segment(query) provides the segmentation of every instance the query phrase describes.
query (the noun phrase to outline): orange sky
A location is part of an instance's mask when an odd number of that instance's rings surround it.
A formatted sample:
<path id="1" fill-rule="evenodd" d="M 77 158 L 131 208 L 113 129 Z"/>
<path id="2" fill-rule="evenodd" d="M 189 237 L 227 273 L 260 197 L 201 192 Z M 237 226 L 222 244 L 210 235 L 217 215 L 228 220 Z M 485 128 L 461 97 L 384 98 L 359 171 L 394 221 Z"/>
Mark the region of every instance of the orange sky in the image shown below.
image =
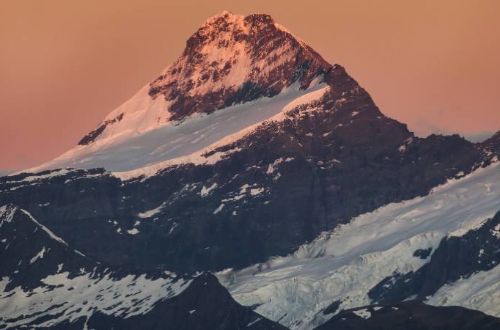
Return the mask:
<path id="1" fill-rule="evenodd" d="M 19 169 L 51 159 L 77 143 L 80 137 L 96 126 L 103 117 L 159 73 L 181 53 L 186 40 L 206 18 L 225 9 L 244 14 L 256 12 L 267 13 L 307 42 L 330 62 L 342 64 L 371 94 L 383 112 L 392 117 L 409 124 L 409 128 L 423 135 L 431 131 L 454 132 L 469 134 L 500 129 L 500 0 L 455 0 L 421 1 L 381 0 L 280 1 L 274 0 L 221 1 L 87 0 L 2 0 L 0 7 L 0 169 Z"/>

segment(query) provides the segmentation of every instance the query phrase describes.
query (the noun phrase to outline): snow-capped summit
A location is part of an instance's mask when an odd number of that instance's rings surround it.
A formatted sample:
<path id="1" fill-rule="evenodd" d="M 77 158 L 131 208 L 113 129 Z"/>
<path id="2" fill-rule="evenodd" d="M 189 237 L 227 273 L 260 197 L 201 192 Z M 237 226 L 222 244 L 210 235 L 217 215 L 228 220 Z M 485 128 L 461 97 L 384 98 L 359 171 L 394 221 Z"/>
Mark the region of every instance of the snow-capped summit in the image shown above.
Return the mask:
<path id="1" fill-rule="evenodd" d="M 247 102 L 263 96 L 274 96 L 298 80 L 301 88 L 307 88 L 314 78 L 330 70 L 331 66 L 311 48 L 275 22 L 270 16 L 265 14 L 237 15 L 226 11 L 210 18 L 187 40 L 186 47 L 180 57 L 163 71 L 161 75 L 145 87 L 129 101 L 108 115 L 99 127 L 82 138 L 79 144 L 84 145 L 132 130 L 139 132 L 155 128 L 171 121 L 178 121 L 194 113 L 208 113 L 235 104 Z"/>
<path id="2" fill-rule="evenodd" d="M 239 16 L 226 12 L 208 19 L 188 41 L 183 54 L 157 78 L 111 114 L 76 147 L 52 161 L 28 172 L 0 178 L 0 328 L 38 327 L 67 328 L 152 328 L 161 323 L 175 328 L 204 329 L 314 329 L 328 329 L 338 324 L 366 328 L 381 325 L 393 329 L 392 314 L 406 327 L 415 317 L 429 321 L 429 329 L 443 324 L 453 328 L 441 305 L 458 305 L 491 314 L 469 313 L 476 320 L 463 329 L 476 329 L 487 321 L 497 330 L 500 314 L 498 294 L 500 290 L 499 133 L 483 143 L 472 143 L 457 135 L 417 137 L 403 124 L 385 116 L 362 87 L 340 65 L 329 65 L 316 52 L 265 15 Z M 243 308 L 237 304 L 213 276 L 200 274 L 213 271 Z M 452 312 L 465 316 L 463 308 L 454 307 Z M 424 301 L 438 307 L 425 307 Z"/>
<path id="3" fill-rule="evenodd" d="M 303 101 L 323 95 L 316 91 L 332 84 L 327 77 L 334 68 L 309 46 L 265 14 L 237 15 L 226 11 L 210 18 L 187 40 L 186 46 L 180 57 L 164 70 L 161 75 L 138 91 L 133 97 L 110 113 L 96 128 L 81 139 L 77 146 L 51 161 L 29 170 L 34 171 L 64 167 L 81 168 L 103 167 L 113 171 L 127 171 L 168 161 L 197 157 L 213 144 L 241 132 L 282 112 L 299 99 Z"/>
<path id="4" fill-rule="evenodd" d="M 194 112 L 209 112 L 232 104 L 244 102 L 263 96 L 274 96 L 298 80 L 302 88 L 306 88 L 315 77 L 329 70 L 331 66 L 318 55 L 315 51 L 274 22 L 270 15 L 256 14 L 247 16 L 235 15 L 225 12 L 211 18 L 194 34 L 188 39 L 186 48 L 180 58 L 169 67 L 150 86 L 149 94 L 154 98 L 161 96 L 173 102 L 170 108 L 173 119 L 180 119 Z"/>

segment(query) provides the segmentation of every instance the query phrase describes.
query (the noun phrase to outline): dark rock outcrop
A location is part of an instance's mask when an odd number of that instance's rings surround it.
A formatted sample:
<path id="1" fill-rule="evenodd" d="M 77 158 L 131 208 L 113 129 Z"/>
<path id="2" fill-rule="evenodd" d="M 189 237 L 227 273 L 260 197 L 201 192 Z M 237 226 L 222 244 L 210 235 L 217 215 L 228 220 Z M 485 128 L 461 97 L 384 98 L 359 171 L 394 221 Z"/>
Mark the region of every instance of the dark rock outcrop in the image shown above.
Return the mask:
<path id="1" fill-rule="evenodd" d="M 500 131 L 498 131 L 491 137 L 479 144 L 487 150 L 497 155 L 498 156 L 500 156 Z"/>
<path id="2" fill-rule="evenodd" d="M 111 125 L 120 121 L 123 119 L 123 113 L 112 119 L 108 120 L 105 121 L 101 124 L 94 130 L 90 132 L 81 139 L 78 143 L 78 145 L 86 145 L 91 143 L 95 141 L 109 125 Z"/>
<path id="3" fill-rule="evenodd" d="M 414 301 L 410 301 L 389 305 L 375 305 L 358 308 L 341 312 L 322 325 L 316 328 L 316 330 L 373 330 L 378 329 L 405 330 L 480 330 L 491 330 L 500 328 L 500 319 L 490 316 L 478 311 L 475 311 L 460 307 L 438 307 L 426 305 L 422 303 Z"/>
<path id="4" fill-rule="evenodd" d="M 238 305 L 224 287 L 222 287 L 214 276 L 209 274 L 205 274 L 195 278 L 188 288 L 179 295 L 173 298 L 158 303 L 151 311 L 144 315 L 133 316 L 125 319 L 100 313 L 95 314 L 86 322 L 88 327 L 94 329 L 177 329 L 195 330 L 214 329 L 225 329 L 229 330 L 236 329 L 287 329 L 277 323 L 273 322 L 254 312 L 249 308 Z"/>
<path id="5" fill-rule="evenodd" d="M 27 212 L 13 205 L 6 205 L 0 208 L 0 278 L 7 283 L 0 298 L 0 328 L 81 329 L 86 327 L 92 329 L 285 329 L 284 327 L 257 314 L 249 308 L 239 305 L 213 275 L 205 273 L 194 276 L 176 277 L 172 274 L 153 271 L 145 273 L 127 267 L 113 268 L 92 260 L 75 250 L 48 228 L 42 225 Z M 152 299 L 156 299 L 153 294 L 134 298 L 142 288 L 140 282 L 149 279 L 152 286 L 155 280 L 164 279 L 162 288 L 166 285 L 177 287 L 188 286 L 175 296 L 175 289 L 169 289 L 163 298 L 156 302 L 149 310 L 141 305 Z M 25 313 L 15 316 L 5 313 L 10 304 L 17 304 L 15 296 L 23 296 L 23 301 L 16 308 L 25 309 Z M 75 318 L 87 304 L 85 299 L 94 300 L 88 302 L 94 306 L 87 316 Z M 60 303 L 51 301 L 55 299 L 62 301 L 55 294 L 64 295 L 72 298 Z M 46 296 L 48 300 L 41 302 L 39 298 Z M 143 308 L 140 314 L 135 310 Z M 21 289 L 25 294 L 18 294 Z"/>

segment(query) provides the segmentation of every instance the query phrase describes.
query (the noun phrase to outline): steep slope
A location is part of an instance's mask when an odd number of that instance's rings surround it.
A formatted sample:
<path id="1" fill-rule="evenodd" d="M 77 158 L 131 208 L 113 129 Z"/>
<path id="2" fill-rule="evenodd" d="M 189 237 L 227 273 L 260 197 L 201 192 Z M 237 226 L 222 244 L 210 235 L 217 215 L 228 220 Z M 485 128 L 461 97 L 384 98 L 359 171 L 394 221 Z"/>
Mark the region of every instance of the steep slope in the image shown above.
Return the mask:
<path id="1" fill-rule="evenodd" d="M 440 257 L 441 262 L 426 264 L 430 262 L 430 251 L 438 251 L 441 240 L 451 233 L 466 233 L 482 224 L 500 210 L 500 180 L 500 163 L 496 164 L 477 171 L 462 179 L 452 181 L 435 189 L 427 196 L 385 206 L 373 212 L 365 214 L 303 246 L 290 256 L 281 258 L 273 258 L 266 262 L 238 271 L 225 271 L 218 274 L 221 280 L 229 289 L 235 299 L 244 305 L 258 305 L 257 312 L 292 328 L 310 329 L 313 325 L 321 324 L 339 310 L 369 305 L 372 301 L 375 288 L 379 286 L 390 291 L 392 280 L 386 280 L 392 276 L 397 280 L 397 274 L 411 274 L 421 268 L 432 267 L 437 274 L 451 274 L 448 278 L 440 278 L 437 287 L 441 287 L 448 281 L 458 280 L 453 274 L 461 261 L 450 261 L 445 265 Z M 476 306 L 493 315 L 500 316 L 497 299 L 488 299 L 485 304 Z M 491 269 L 500 261 L 493 256 L 494 260 L 487 268 L 471 267 L 457 273 L 465 275 L 484 269 Z M 491 252 L 497 254 L 500 240 L 494 235 L 490 235 Z M 413 297 L 413 291 L 406 294 L 391 302 Z M 425 290 L 425 283 L 419 282 L 416 287 L 420 290 Z M 465 249 L 464 253 L 473 254 L 475 249 Z M 489 232 L 490 228 L 491 224 L 483 232 Z"/>
<path id="2" fill-rule="evenodd" d="M 245 267 L 275 255 L 286 255 L 324 231 L 349 221 L 352 217 L 392 202 L 427 194 L 431 188 L 456 175 L 462 175 L 489 161 L 481 150 L 457 136 L 432 136 L 426 139 L 416 138 L 401 124 L 382 115 L 365 91 L 339 66 L 335 66 L 327 77 L 328 88 L 321 97 L 298 104 L 275 120 L 260 124 L 233 142 L 216 147 L 200 157 L 206 160 L 216 158 L 215 162 L 202 164 L 181 163 L 176 165 L 163 164 L 158 168 L 137 170 L 130 174 L 133 180 L 123 181 L 101 170 L 64 170 L 12 176 L 0 179 L 0 195 L 2 199 L 27 209 L 84 253 L 110 264 L 131 263 L 147 269 L 162 266 L 174 271 L 220 270 L 229 267 Z"/>
<path id="3" fill-rule="evenodd" d="M 213 144 L 223 143 L 224 139 L 231 136 L 273 117 L 285 111 L 298 100 L 314 96 L 323 91 L 324 84 L 311 86 L 308 90 L 301 90 L 297 83 L 273 98 L 265 98 L 242 104 L 230 106 L 209 115 L 200 115 L 192 116 L 182 122 L 170 122 L 160 126 L 140 131 L 145 119 L 138 123 L 132 123 L 131 128 L 115 126 L 108 131 L 117 130 L 116 135 L 101 139 L 89 145 L 79 146 L 69 151 L 52 161 L 34 169 L 36 171 L 49 168 L 69 167 L 78 168 L 90 168 L 103 167 L 112 171 L 127 171 L 166 161 L 173 163 L 200 162 L 204 161 L 200 155 Z"/>
<path id="4" fill-rule="evenodd" d="M 380 329 L 403 330 L 433 330 L 437 329 L 448 330 L 491 330 L 500 328 L 500 319 L 489 316 L 477 311 L 473 311 L 458 307 L 433 307 L 417 302 L 412 301 L 392 305 L 374 306 L 369 306 L 341 312 L 324 324 L 316 329 L 319 330 L 370 330 Z"/>
<path id="5" fill-rule="evenodd" d="M 490 152 L 491 152 L 499 156 L 500 156 L 500 131 L 498 131 L 491 137 L 479 144 L 483 147 Z"/>
<path id="6" fill-rule="evenodd" d="M 12 214 L 29 218 L 5 226 L 5 241 L 20 247 L 21 265 L 14 250 L 6 250 L 2 321 L 12 327 L 22 324 L 68 327 L 135 327 L 140 323 L 152 328 L 165 324 L 195 328 L 210 324 L 221 324 L 228 328 L 276 326 L 234 302 L 210 275 L 199 275 L 199 271 L 215 271 L 237 300 L 269 318 L 289 327 L 309 329 L 326 321 L 340 310 L 367 305 L 378 298 L 369 295 L 386 281 L 397 281 L 396 275 L 415 274 L 429 262 L 450 231 L 458 229 L 467 232 L 498 212 L 499 168 L 495 144 L 473 144 L 455 135 L 417 138 L 403 124 L 384 116 L 364 89 L 339 65 L 328 65 L 315 52 L 265 15 L 240 16 L 224 13 L 208 20 L 189 40 L 182 57 L 125 104 L 114 111 L 74 149 L 31 173 L 22 173 L 0 178 L 0 201 L 19 210 Z M 497 268 L 472 267 L 436 281 L 422 277 L 435 285 L 428 303 L 442 305 L 448 301 L 482 301 L 468 306 L 496 315 L 495 300 L 484 299 L 489 292 L 496 292 Z M 29 232 L 49 227 L 50 236 L 62 239 L 65 244 L 42 237 L 40 242 L 28 246 Z M 144 291 L 142 298 L 114 296 L 122 290 Z M 78 286 L 76 304 L 60 307 Z M 210 285 L 208 292 L 190 291 L 191 285 L 205 287 L 205 277 Z M 103 290 L 107 299 L 99 300 L 100 293 L 87 288 L 88 284 Z M 464 244 L 471 254 L 485 248 Z M 45 290 L 51 290 L 52 305 L 47 307 Z M 19 237 L 17 225 L 30 224 Z M 15 301 L 21 301 L 23 307 L 12 313 Z M 445 284 L 464 274 L 469 278 Z M 97 305 L 87 303 L 85 296 L 93 297 Z M 30 284 L 28 272 L 38 274 Z"/>
<path id="7" fill-rule="evenodd" d="M 278 24 L 269 15 L 257 14 L 245 16 L 224 12 L 209 19 L 188 39 L 182 55 L 159 76 L 123 105 L 111 112 L 97 128 L 82 138 L 78 146 L 50 162 L 34 169 L 38 171 L 51 168 L 67 167 L 84 168 L 102 167 L 116 171 L 130 170 L 161 161 L 190 155 L 229 135 L 269 118 L 278 113 L 289 103 L 304 94 L 307 89 L 316 86 L 332 68 L 321 56 Z M 224 113 L 209 116 L 205 115 L 224 108 Z"/>
<path id="8" fill-rule="evenodd" d="M 195 278 L 191 284 L 180 294 L 170 299 L 160 301 L 148 313 L 136 315 L 125 318 L 121 316 L 111 315 L 99 312 L 94 314 L 87 320 L 81 320 L 71 324 L 67 323 L 60 324 L 61 329 L 81 329 L 83 324 L 92 329 L 184 329 L 188 330 L 195 329 L 203 330 L 208 329 L 260 329 L 264 330 L 271 329 L 281 330 L 286 328 L 276 323 L 272 322 L 257 314 L 250 309 L 238 305 L 224 289 L 213 275 L 205 274 Z"/>
<path id="9" fill-rule="evenodd" d="M 173 102 L 170 108 L 172 119 L 177 120 L 196 112 L 208 113 L 235 103 L 243 103 L 263 96 L 272 97 L 297 81 L 302 89 L 307 88 L 314 79 L 330 70 L 331 66 L 307 45 L 275 22 L 269 15 L 254 14 L 245 17 L 226 12 L 211 18 L 194 34 L 187 41 L 186 48 L 180 58 L 176 61 L 159 77 L 150 84 L 149 94 L 154 98 L 164 96 L 167 101 Z"/>
<path id="10" fill-rule="evenodd" d="M 500 261 L 500 211 L 492 218 L 487 220 L 478 228 L 465 233 L 451 233 L 451 237 L 443 239 L 435 251 L 430 251 L 432 255 L 429 262 L 416 271 L 403 274 L 395 274 L 383 280 L 368 293 L 372 301 L 386 303 L 401 301 L 413 297 L 417 299 L 424 300 L 433 295 L 446 284 L 466 279 L 479 272 L 489 273 L 490 270 L 495 269 Z M 500 294 L 491 295 L 490 299 L 497 299 L 497 302 L 490 302 L 491 307 L 500 304 Z M 479 290 L 473 294 L 479 295 Z M 442 303 L 449 303 L 444 299 Z M 448 289 L 448 294 L 453 290 Z M 458 301 L 454 303 L 461 305 Z M 496 281 L 500 281 L 499 276 Z"/>
<path id="11" fill-rule="evenodd" d="M 246 327 L 250 329 L 282 329 L 282 327 L 237 304 L 212 274 L 202 274 L 192 277 L 180 277 L 172 273 L 162 272 L 141 273 L 131 269 L 111 269 L 91 260 L 69 246 L 66 242 L 40 223 L 28 212 L 13 205 L 0 206 L 0 237 L 1 241 L 0 256 L 0 329 L 20 328 L 103 329 L 117 328 L 180 329 L 233 329 Z"/>

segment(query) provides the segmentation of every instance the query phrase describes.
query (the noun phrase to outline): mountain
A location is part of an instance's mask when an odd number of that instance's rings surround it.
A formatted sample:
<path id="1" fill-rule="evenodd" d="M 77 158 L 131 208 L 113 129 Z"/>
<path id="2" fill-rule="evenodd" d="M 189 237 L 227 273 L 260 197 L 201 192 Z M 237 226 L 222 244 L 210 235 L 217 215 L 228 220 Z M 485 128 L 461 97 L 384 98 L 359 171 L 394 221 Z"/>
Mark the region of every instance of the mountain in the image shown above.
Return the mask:
<path id="1" fill-rule="evenodd" d="M 185 50 L 180 57 L 144 89 L 148 96 L 148 103 L 132 108 L 120 108 L 111 113 L 99 127 L 84 137 L 78 144 L 85 145 L 111 136 L 128 128 L 148 130 L 169 122 L 181 120 L 195 113 L 209 113 L 235 104 L 244 103 L 262 97 L 273 97 L 296 82 L 301 89 L 309 87 L 312 81 L 331 69 L 331 65 L 322 59 L 317 53 L 278 24 L 269 15 L 250 15 L 245 17 L 226 12 L 208 19 L 187 41 Z M 137 121 L 137 112 L 141 112 L 144 117 Z M 164 106 L 159 108 L 155 101 L 159 102 Z"/>
<path id="2" fill-rule="evenodd" d="M 481 143 L 481 147 L 482 145 L 487 151 L 492 153 L 498 155 L 500 154 L 500 131 L 498 131 L 492 136 L 486 140 Z"/>
<path id="3" fill-rule="evenodd" d="M 78 146 L 53 161 L 41 166 L 36 170 L 61 167 L 75 167 L 82 168 L 105 167 L 109 170 L 128 170 L 161 161 L 175 159 L 198 151 L 227 136 L 266 119 L 280 112 L 284 106 L 305 93 L 306 89 L 313 88 L 332 67 L 304 42 L 298 39 L 267 15 L 260 14 L 244 16 L 224 12 L 209 19 L 188 39 L 182 55 L 157 78 L 140 90 L 135 96 L 109 114 L 99 126 L 81 139 Z M 203 116 L 225 108 L 225 112 L 212 116 Z M 265 99 L 270 99 L 279 95 L 279 99 L 268 105 Z M 247 103 L 261 98 L 258 104 Z M 242 114 L 234 120 L 234 112 Z M 181 123 L 189 118 L 189 122 Z"/>
<path id="4" fill-rule="evenodd" d="M 258 313 L 272 319 L 276 319 L 292 328 L 308 329 L 321 324 L 338 312 L 376 303 L 393 304 L 408 300 L 417 300 L 436 305 L 456 305 L 480 310 L 491 315 L 499 316 L 500 297 L 497 293 L 500 288 L 500 237 L 499 233 L 500 205 L 500 164 L 496 163 L 459 179 L 455 179 L 435 188 L 429 195 L 386 205 L 372 212 L 366 213 L 298 248 L 294 253 L 284 257 L 274 258 L 241 270 L 219 272 L 218 276 L 237 301 L 244 305 L 256 305 Z"/>
<path id="5" fill-rule="evenodd" d="M 447 302 L 488 313 L 492 320 L 500 315 L 495 294 L 497 289 L 500 236 L 496 235 L 500 176 L 495 136 L 477 145 L 456 135 L 417 137 L 404 125 L 382 114 L 368 93 L 338 64 L 330 65 L 310 47 L 264 14 L 241 16 L 226 12 L 208 19 L 188 40 L 182 55 L 158 77 L 106 117 L 97 128 L 85 136 L 75 148 L 39 167 L 0 178 L 0 204 L 5 219 L 22 218 L 1 225 L 4 244 L 19 246 L 6 252 L 2 259 L 3 292 L 0 301 L 0 328 L 39 325 L 54 327 L 136 328 L 140 324 L 150 329 L 171 323 L 173 328 L 275 328 L 312 329 L 334 319 L 336 313 L 378 303 L 399 304 L 407 298 L 438 306 L 429 308 L 415 303 L 416 312 L 435 316 Z M 92 286 L 106 285 L 104 303 Z M 141 297 L 119 293 L 124 290 L 141 291 Z M 23 296 L 14 317 L 10 308 Z M 59 305 L 68 300 L 68 292 L 75 296 L 70 304 Z M 51 290 L 50 303 L 41 292 Z M 36 229 L 42 236 L 30 236 Z"/>
<path id="6" fill-rule="evenodd" d="M 193 277 L 182 277 L 172 273 L 155 271 L 147 273 L 128 268 L 111 269 L 100 262 L 96 262 L 70 247 L 66 242 L 40 223 L 28 212 L 13 205 L 0 206 L 0 265 L 2 294 L 0 298 L 0 329 L 23 328 L 79 329 L 85 328 L 100 329 L 123 328 L 172 329 L 234 329 L 240 328 L 259 329 L 284 329 L 283 327 L 262 317 L 248 308 L 238 305 L 212 274 L 199 274 Z"/>

